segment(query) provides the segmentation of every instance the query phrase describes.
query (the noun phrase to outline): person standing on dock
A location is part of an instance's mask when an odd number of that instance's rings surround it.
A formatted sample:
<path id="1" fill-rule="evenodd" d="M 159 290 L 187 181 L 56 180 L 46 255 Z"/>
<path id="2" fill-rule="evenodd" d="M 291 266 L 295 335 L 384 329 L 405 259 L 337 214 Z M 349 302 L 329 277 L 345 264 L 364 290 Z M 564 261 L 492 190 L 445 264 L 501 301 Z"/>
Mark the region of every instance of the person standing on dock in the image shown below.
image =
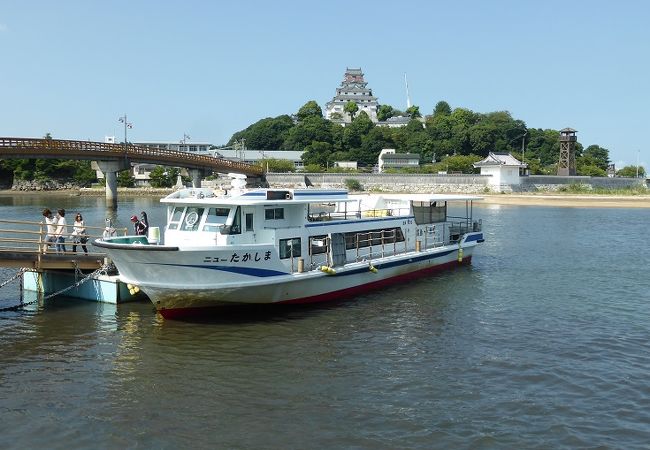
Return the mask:
<path id="1" fill-rule="evenodd" d="M 56 230 L 55 234 L 56 238 L 56 249 L 57 253 L 66 253 L 65 242 L 65 238 L 67 231 L 66 221 L 65 216 L 65 209 L 59 209 L 56 220 Z"/>
<path id="2" fill-rule="evenodd" d="M 73 225 L 73 232 L 70 234 L 73 239 L 73 243 L 72 250 L 75 254 L 77 250 L 77 245 L 80 244 L 85 254 L 89 253 L 88 252 L 86 244 L 88 239 L 84 222 L 82 215 L 79 213 L 77 213 Z"/>
<path id="3" fill-rule="evenodd" d="M 42 213 L 45 219 L 44 218 L 47 228 L 47 233 L 44 240 L 46 244 L 45 250 L 52 246 L 56 243 L 56 228 L 57 220 L 53 216 L 51 211 L 49 208 L 45 208 Z"/>

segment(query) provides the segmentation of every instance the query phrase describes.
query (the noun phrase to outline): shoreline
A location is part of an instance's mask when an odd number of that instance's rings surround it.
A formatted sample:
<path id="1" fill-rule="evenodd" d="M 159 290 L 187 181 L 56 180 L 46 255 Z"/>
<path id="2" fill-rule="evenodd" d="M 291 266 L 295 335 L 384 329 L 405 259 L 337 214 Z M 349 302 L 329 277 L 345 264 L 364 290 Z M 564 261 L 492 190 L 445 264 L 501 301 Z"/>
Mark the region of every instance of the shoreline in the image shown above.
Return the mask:
<path id="1" fill-rule="evenodd" d="M 474 194 L 482 198 L 482 204 L 510 206 L 544 206 L 567 207 L 592 207 L 623 208 L 650 208 L 650 195 L 611 195 L 585 194 L 577 195 L 573 194 L 539 193 L 529 194 Z M 0 190 L 0 196 L 27 196 L 31 195 L 52 196 L 88 196 L 99 197 L 105 195 L 105 190 L 101 189 L 87 189 L 28 191 Z M 121 195 L 126 197 L 137 196 L 163 197 L 174 191 L 170 188 L 118 188 L 118 197 Z"/>

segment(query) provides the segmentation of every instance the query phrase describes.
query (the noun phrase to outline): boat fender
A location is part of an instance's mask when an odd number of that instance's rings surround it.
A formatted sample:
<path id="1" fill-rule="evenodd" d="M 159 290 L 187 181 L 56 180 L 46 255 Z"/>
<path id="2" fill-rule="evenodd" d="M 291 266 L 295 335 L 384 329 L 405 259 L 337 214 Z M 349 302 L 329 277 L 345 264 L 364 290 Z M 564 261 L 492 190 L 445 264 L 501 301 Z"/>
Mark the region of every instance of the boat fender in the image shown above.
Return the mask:
<path id="1" fill-rule="evenodd" d="M 461 248 L 459 248 L 458 253 L 458 262 L 462 262 L 463 260 L 463 249 Z"/>
<path id="2" fill-rule="evenodd" d="M 372 265 L 369 266 L 369 271 L 373 273 L 377 273 L 378 271 L 378 269 Z"/>

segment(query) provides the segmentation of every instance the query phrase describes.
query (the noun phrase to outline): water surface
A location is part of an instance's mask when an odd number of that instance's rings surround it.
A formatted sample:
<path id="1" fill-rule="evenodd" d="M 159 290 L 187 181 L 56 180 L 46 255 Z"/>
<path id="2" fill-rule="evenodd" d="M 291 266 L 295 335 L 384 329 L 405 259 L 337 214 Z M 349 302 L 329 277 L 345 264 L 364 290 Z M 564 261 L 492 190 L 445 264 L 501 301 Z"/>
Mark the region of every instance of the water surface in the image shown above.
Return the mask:
<path id="1" fill-rule="evenodd" d="M 650 329 L 647 280 L 650 252 L 641 233 L 650 219 L 650 210 L 492 206 L 474 209 L 484 222 L 487 240 L 475 255 L 472 266 L 343 301 L 318 306 L 247 309 L 202 321 L 165 321 L 146 302 L 114 306 L 58 297 L 33 310 L 0 313 L 0 447 L 5 448 L 408 448 L 647 448 L 650 437 Z M 44 206 L 83 212 L 87 224 L 101 226 L 107 213 L 100 198 L 23 196 L 15 198 L 0 197 L 3 218 L 38 219 Z M 146 209 L 153 225 L 162 225 L 164 213 L 155 200 L 141 198 L 121 200 L 116 220 L 125 227 L 131 215 Z M 0 304 L 14 304 L 19 297 L 15 284 L 0 289 Z M 1 269 L 1 282 L 14 271 Z"/>

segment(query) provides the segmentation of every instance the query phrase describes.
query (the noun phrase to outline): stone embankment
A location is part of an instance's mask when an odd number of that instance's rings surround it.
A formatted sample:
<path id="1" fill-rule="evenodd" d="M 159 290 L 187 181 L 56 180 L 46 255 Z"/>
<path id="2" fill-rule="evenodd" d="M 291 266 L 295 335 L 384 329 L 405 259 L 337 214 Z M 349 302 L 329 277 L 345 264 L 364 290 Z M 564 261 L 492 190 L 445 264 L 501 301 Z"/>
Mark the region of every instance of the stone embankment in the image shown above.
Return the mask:
<path id="1" fill-rule="evenodd" d="M 17 191 L 25 191 L 32 192 L 66 190 L 76 190 L 81 188 L 81 186 L 73 182 L 57 180 L 50 180 L 38 181 L 34 180 L 30 181 L 24 180 L 15 180 L 10 190 Z"/>

